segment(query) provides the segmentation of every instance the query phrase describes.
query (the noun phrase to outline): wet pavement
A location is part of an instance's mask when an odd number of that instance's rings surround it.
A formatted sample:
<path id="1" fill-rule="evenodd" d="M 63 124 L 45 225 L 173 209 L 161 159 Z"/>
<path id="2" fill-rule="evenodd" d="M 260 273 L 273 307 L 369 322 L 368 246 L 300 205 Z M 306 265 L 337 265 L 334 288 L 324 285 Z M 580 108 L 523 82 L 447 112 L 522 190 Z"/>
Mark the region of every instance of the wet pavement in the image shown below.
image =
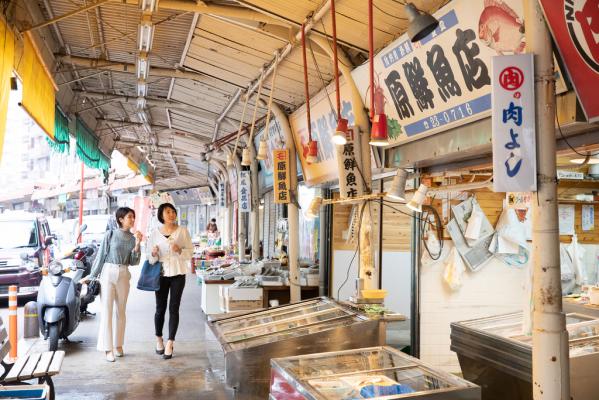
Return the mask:
<path id="1" fill-rule="evenodd" d="M 205 323 L 205 318 L 200 307 L 200 289 L 194 276 L 188 276 L 180 311 L 180 324 L 172 360 L 164 360 L 154 352 L 155 342 L 153 319 L 155 306 L 153 293 L 135 289 L 139 268 L 132 268 L 131 290 L 127 307 L 127 325 L 124 349 L 125 356 L 112 363 L 105 361 L 104 355 L 96 350 L 99 315 L 84 319 L 70 338 L 70 343 L 61 342 L 59 348 L 67 351 L 61 372 L 54 380 L 58 399 L 70 400 L 87 399 L 91 400 L 110 399 L 187 399 L 220 400 L 241 399 L 245 397 L 235 395 L 224 384 L 224 358 L 218 343 Z M 34 344 L 32 351 L 43 351 L 47 349 L 47 343 L 41 339 Z M 90 306 L 91 313 L 99 310 L 99 300 Z M 168 312 L 164 334 L 168 331 Z"/>

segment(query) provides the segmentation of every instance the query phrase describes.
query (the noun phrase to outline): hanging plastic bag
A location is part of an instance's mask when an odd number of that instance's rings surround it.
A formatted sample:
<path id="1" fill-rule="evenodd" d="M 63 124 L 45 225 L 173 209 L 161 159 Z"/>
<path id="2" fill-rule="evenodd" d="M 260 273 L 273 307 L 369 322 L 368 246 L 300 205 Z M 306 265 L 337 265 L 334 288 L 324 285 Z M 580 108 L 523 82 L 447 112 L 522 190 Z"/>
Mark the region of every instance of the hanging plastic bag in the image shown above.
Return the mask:
<path id="1" fill-rule="evenodd" d="M 503 211 L 497 223 L 495 235 L 489 249 L 494 255 L 505 263 L 510 266 L 522 267 L 528 263 L 529 255 L 528 245 L 526 239 L 526 233 L 524 225 L 520 222 L 514 209 L 505 208 Z"/>
<path id="2" fill-rule="evenodd" d="M 575 283 L 580 286 L 584 284 L 586 275 L 585 276 L 584 260 L 585 250 L 578 242 L 576 234 L 573 234 L 571 243 L 566 247 L 566 251 L 567 251 L 572 263 L 572 268 L 574 275 L 575 279 Z"/>
<path id="3" fill-rule="evenodd" d="M 445 262 L 445 268 L 443 278 L 446 283 L 452 291 L 456 291 L 461 287 L 463 274 L 465 270 L 465 265 L 459 252 L 453 247 L 447 258 Z"/>
<path id="4" fill-rule="evenodd" d="M 572 261 L 564 244 L 560 244 L 560 266 L 561 274 L 562 294 L 564 295 L 571 294 L 576 285 L 575 280 L 575 274 Z"/>

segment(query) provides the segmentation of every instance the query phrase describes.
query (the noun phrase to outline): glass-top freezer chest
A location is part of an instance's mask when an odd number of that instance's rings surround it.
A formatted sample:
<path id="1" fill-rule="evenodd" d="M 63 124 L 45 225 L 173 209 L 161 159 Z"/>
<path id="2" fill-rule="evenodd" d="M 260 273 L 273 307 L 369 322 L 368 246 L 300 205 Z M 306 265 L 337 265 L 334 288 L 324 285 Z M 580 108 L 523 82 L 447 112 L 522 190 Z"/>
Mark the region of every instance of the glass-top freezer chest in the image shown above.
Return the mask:
<path id="1" fill-rule="evenodd" d="M 257 396 L 268 397 L 268 385 L 270 377 L 270 359 L 274 358 L 381 345 L 385 343 L 385 327 L 384 322 L 375 317 L 370 317 L 329 298 L 322 297 L 314 299 L 230 318 L 213 321 L 210 326 L 225 352 L 225 372 L 227 385 L 237 388 L 241 392 L 248 392 Z"/>
<path id="2" fill-rule="evenodd" d="M 274 400 L 343 400 L 374 399 L 404 399 L 404 398 L 460 400 L 480 399 L 480 389 L 475 385 L 449 374 L 428 367 L 418 360 L 389 347 L 374 347 L 353 350 L 306 355 L 271 360 L 271 377 L 270 398 Z"/>

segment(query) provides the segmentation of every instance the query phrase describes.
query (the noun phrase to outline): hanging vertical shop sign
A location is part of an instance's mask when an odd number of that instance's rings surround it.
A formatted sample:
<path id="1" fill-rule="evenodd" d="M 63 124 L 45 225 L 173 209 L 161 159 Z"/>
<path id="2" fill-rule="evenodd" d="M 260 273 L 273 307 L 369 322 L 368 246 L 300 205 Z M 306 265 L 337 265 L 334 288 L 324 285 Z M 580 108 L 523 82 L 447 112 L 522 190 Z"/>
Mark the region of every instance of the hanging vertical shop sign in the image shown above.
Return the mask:
<path id="1" fill-rule="evenodd" d="M 357 127 L 353 127 L 348 130 L 346 138 L 346 144 L 337 146 L 337 159 L 339 175 L 339 184 L 340 196 L 343 198 L 356 197 L 362 195 L 364 191 L 364 183 L 360 171 L 362 167 L 361 153 L 358 140 L 356 140 L 358 129 Z"/>
<path id="2" fill-rule="evenodd" d="M 331 107 L 331 103 L 335 101 L 335 87 L 334 83 L 311 98 L 311 111 L 312 139 L 318 142 L 318 161 L 314 163 L 308 163 L 306 159 L 308 155 L 308 132 L 305 114 L 306 110 L 305 104 L 289 116 L 289 120 L 292 130 L 299 160 L 301 164 L 305 183 L 310 186 L 337 180 L 338 176 L 335 144 L 331 140 L 337 124 L 336 113 Z M 341 108 L 341 116 L 349 121 L 350 126 L 355 125 L 355 117 L 352 109 L 350 85 L 346 84 L 344 79 L 340 78 Z"/>
<path id="3" fill-rule="evenodd" d="M 251 212 L 251 182 L 250 171 L 241 171 L 239 179 L 239 210 L 242 212 Z"/>
<path id="4" fill-rule="evenodd" d="M 546 19 L 563 60 L 585 114 L 589 122 L 599 121 L 599 99 L 596 94 L 599 78 L 599 8 L 596 0 L 540 0 Z"/>
<path id="5" fill-rule="evenodd" d="M 525 48 L 522 0 L 485 1 L 453 0 L 433 15 L 440 21 L 436 30 L 418 42 L 412 43 L 406 33 L 377 54 L 374 59 L 375 75 L 375 96 L 384 99 L 384 108 L 387 119 L 390 146 L 398 145 L 471 122 L 489 115 L 491 108 L 491 88 L 490 69 L 491 57 L 500 54 L 520 54 Z M 368 64 L 364 64 L 351 72 L 361 94 L 368 93 Z"/>
<path id="6" fill-rule="evenodd" d="M 274 199 L 276 204 L 288 204 L 290 201 L 290 187 L 289 164 L 289 149 L 278 149 L 273 151 L 274 175 Z"/>
<path id="7" fill-rule="evenodd" d="M 222 208 L 226 207 L 226 187 L 224 182 L 220 182 L 218 187 L 219 191 L 219 206 Z"/>
<path id="8" fill-rule="evenodd" d="M 534 108 L 534 89 L 533 54 L 523 54 L 522 55 L 500 56 L 492 57 L 492 104 L 493 110 L 492 119 L 493 165 L 493 184 L 495 192 L 531 192 L 536 191 L 536 150 Z"/>

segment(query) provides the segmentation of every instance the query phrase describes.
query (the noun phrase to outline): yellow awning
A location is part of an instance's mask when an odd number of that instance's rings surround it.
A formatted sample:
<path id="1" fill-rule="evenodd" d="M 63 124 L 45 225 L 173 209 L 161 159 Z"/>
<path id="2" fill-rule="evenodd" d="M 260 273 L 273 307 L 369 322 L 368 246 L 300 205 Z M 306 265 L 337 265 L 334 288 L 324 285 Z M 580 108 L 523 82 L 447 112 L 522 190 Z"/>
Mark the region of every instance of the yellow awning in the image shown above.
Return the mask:
<path id="1" fill-rule="evenodd" d="M 24 46 L 22 52 L 18 57 L 16 66 L 17 72 L 21 79 L 23 85 L 22 106 L 51 139 L 54 139 L 55 109 L 55 85 L 49 73 L 38 55 L 36 47 L 30 36 L 27 33 L 24 37 Z"/>
<path id="2" fill-rule="evenodd" d="M 0 59 L 2 60 L 0 64 L 0 158 L 1 160 L 4 139 L 6 130 L 7 115 L 10 92 L 10 81 L 13 69 L 14 51 L 14 35 L 10 29 L 7 26 L 4 20 L 0 19 Z"/>

